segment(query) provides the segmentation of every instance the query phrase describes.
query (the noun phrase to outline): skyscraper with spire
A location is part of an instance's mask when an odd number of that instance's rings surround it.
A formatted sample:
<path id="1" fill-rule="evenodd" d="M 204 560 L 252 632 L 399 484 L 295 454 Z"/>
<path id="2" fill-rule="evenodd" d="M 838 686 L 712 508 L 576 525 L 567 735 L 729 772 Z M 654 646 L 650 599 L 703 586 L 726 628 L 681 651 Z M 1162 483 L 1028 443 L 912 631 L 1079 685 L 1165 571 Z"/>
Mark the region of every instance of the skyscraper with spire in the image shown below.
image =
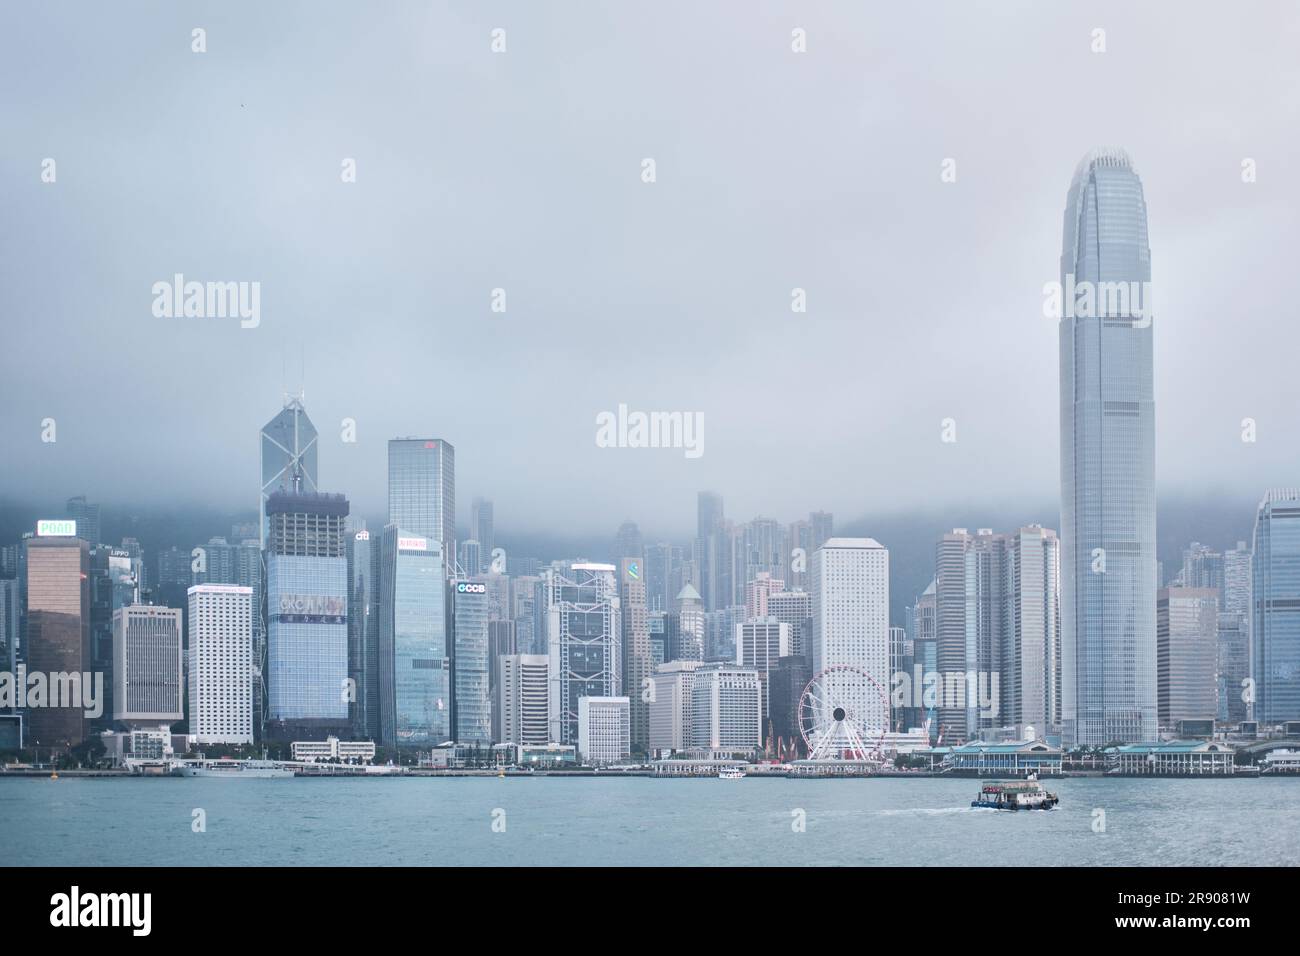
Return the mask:
<path id="1" fill-rule="evenodd" d="M 267 539 L 266 503 L 270 495 L 275 491 L 318 492 L 317 447 L 317 432 L 307 415 L 301 392 L 296 395 L 286 394 L 282 410 L 260 430 L 261 491 L 258 510 L 263 548 Z"/>
<path id="2" fill-rule="evenodd" d="M 1066 199 L 1061 262 L 1062 311 L 1059 325 L 1062 546 L 1062 726 L 1064 743 L 1086 745 L 1156 739 L 1157 683 L 1153 361 L 1147 214 L 1142 184 L 1127 153 L 1109 148 L 1088 154 L 1077 167 Z"/>

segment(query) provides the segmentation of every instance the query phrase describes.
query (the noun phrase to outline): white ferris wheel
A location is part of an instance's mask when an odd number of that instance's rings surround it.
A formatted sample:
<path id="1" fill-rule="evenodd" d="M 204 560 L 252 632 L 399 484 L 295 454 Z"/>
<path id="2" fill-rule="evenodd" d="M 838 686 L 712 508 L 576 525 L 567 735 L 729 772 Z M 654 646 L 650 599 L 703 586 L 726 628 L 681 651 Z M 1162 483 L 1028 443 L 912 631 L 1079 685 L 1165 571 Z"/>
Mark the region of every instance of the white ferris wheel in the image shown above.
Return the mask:
<path id="1" fill-rule="evenodd" d="M 851 665 L 832 665 L 817 673 L 806 685 L 799 702 L 798 726 L 811 760 L 878 760 L 882 758 L 882 746 L 888 723 L 888 700 L 884 690 L 865 670 Z"/>

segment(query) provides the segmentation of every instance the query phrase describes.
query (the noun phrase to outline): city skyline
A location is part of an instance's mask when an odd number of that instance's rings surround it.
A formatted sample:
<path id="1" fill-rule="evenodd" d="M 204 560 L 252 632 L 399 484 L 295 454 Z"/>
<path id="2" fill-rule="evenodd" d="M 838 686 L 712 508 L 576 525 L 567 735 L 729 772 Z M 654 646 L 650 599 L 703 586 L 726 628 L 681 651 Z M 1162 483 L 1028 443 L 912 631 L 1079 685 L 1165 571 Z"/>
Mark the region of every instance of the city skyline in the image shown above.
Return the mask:
<path id="1" fill-rule="evenodd" d="M 357 118 L 349 83 L 371 92 L 368 71 L 318 73 L 314 85 L 260 74 L 243 83 L 228 65 L 289 15 L 272 9 L 211 31 L 207 53 L 188 51 L 189 23 L 170 15 L 125 31 L 109 12 L 89 12 L 86 32 L 51 10 L 34 44 L 3 48 L 14 67 L 70 57 L 94 71 L 110 50 L 167 73 L 173 96 L 152 101 L 172 120 L 188 97 L 209 104 L 214 143 L 267 139 L 293 103 L 303 137 L 250 169 L 233 158 L 221 175 L 187 142 L 169 144 L 176 167 L 159 168 L 153 143 L 111 103 L 58 80 L 35 102 L 15 104 L 16 130 L 44 152 L 0 159 L 15 196 L 13 227 L 3 233 L 10 312 L 41 319 L 12 324 L 0 371 L 7 392 L 0 437 L 14 464 L 0 476 L 0 497 L 22 501 L 47 491 L 139 505 L 163 490 L 168 501 L 247 508 L 241 479 L 256 465 L 246 422 L 265 419 L 269 398 L 302 387 L 319 431 L 319 466 L 366 516 L 384 510 L 383 442 L 404 434 L 439 434 L 457 448 L 462 495 L 548 505 L 514 510 L 509 525 L 533 533 L 553 524 L 599 532 L 627 518 L 634 500 L 642 526 L 685 536 L 697 489 L 722 489 L 734 513 L 899 513 L 941 502 L 1055 500 L 1057 423 L 1051 404 L 1021 397 L 1054 392 L 1054 323 L 1042 315 L 1044 284 L 1056 278 L 1061 176 L 1098 143 L 1123 142 L 1144 174 L 1158 255 L 1159 313 L 1178 317 L 1155 326 L 1156 480 L 1160 494 L 1246 494 L 1286 483 L 1300 430 L 1287 411 L 1285 348 L 1256 348 L 1290 332 L 1267 317 L 1297 292 L 1283 253 L 1298 185 L 1280 172 L 1292 150 L 1286 117 L 1256 106 L 1250 92 L 1289 69 L 1287 32 L 1246 17 L 1227 26 L 1174 8 L 1180 44 L 1253 47 L 1253 58 L 1180 56 L 1145 15 L 1109 10 L 1105 52 L 1093 52 L 1090 23 L 1030 9 L 1015 26 L 947 6 L 926 64 L 934 83 L 894 91 L 893 106 L 862 97 L 876 70 L 896 66 L 881 37 L 913 23 L 912 14 L 800 12 L 808 52 L 790 51 L 791 17 L 770 13 L 739 24 L 699 10 L 686 36 L 651 11 L 631 13 L 639 29 L 567 65 L 538 58 L 539 35 L 555 30 L 523 7 L 508 10 L 509 50 L 467 81 L 461 72 L 497 24 L 474 12 L 448 18 L 445 43 L 466 93 L 462 104 L 430 103 L 410 91 L 440 70 L 395 36 L 428 32 L 418 13 L 390 11 L 355 63 L 388 62 L 381 108 Z M 150 287 L 179 273 L 200 281 L 261 282 L 259 326 L 151 315 Z M 598 447 L 596 418 L 623 405 L 646 412 L 680 410 L 702 414 L 706 443 L 698 461 L 676 450 Z M 92 184 L 125 233 L 108 274 L 76 245 L 50 245 L 50 220 L 80 214 Z M 111 157 L 91 156 L 80 140 L 48 135 L 48 116 L 79 110 L 123 147 Z M 1183 86 L 1199 123 L 1119 94 L 1159 79 Z M 745 121 L 725 120 L 726 143 L 709 126 L 724 101 L 691 96 L 717 74 L 757 76 L 756 90 L 721 81 Z M 437 144 L 405 122 L 412 99 L 476 146 Z M 139 199 L 187 214 L 162 218 L 163 249 L 122 209 Z M 298 253 L 290 263 L 248 232 L 248 220 L 274 221 Z M 559 136 L 562 144 L 530 170 L 500 157 Z M 1102 122 L 1052 104 L 1079 101 L 1081 89 L 1112 104 Z M 95 389 L 97 363 L 131 360 L 141 371 Z M 437 158 L 437 176 L 388 161 L 389 150 Z M 413 205 L 437 228 L 414 235 L 391 218 Z M 617 81 L 575 103 L 566 91 L 612 69 Z M 983 101 L 1000 103 L 995 131 L 962 116 Z M 1006 95 L 1008 74 L 1036 71 L 1044 88 Z M 636 128 L 618 119 L 626 102 L 644 103 L 651 85 L 657 94 Z M 65 373 L 55 394 L 44 388 L 39 353 Z M 571 43 L 582 44 L 593 25 L 561 16 Z M 610 120 L 604 140 L 593 140 L 573 118 Z M 635 227 L 623 245 L 603 241 L 615 222 Z M 686 62 L 667 77 L 658 61 L 671 48 Z M 39 181 L 45 153 L 60 163 L 56 182 Z M 758 415 L 747 384 L 773 384 Z M 505 94 L 501 84 L 526 72 L 534 87 Z M 333 28 L 300 28 L 313 42 L 334 43 Z M 952 367 L 989 370 L 976 389 Z M 356 159 L 356 183 L 340 182 L 339 163 Z M 342 103 L 356 133 L 328 121 Z M 656 182 L 640 179 L 643 158 L 657 159 Z M 806 291 L 808 312 L 792 312 L 792 289 Z M 86 274 L 75 286 L 58 281 L 54 268 Z M 580 494 L 563 477 L 574 469 L 588 477 Z M 57 442 L 41 441 L 44 419 L 57 422 Z M 1245 418 L 1258 423 L 1258 441 L 1241 440 Z M 496 288 L 509 296 L 505 313 L 490 311 Z M 1021 51 L 1012 65 L 988 54 L 1007 47 Z M 1014 451 L 1022 466 L 1010 472 L 994 464 Z M 147 420 L 106 410 L 148 408 Z M 521 127 L 511 104 L 537 115 Z M 909 117 L 947 116 L 940 129 Z M 958 441 L 940 440 L 951 417 Z"/>

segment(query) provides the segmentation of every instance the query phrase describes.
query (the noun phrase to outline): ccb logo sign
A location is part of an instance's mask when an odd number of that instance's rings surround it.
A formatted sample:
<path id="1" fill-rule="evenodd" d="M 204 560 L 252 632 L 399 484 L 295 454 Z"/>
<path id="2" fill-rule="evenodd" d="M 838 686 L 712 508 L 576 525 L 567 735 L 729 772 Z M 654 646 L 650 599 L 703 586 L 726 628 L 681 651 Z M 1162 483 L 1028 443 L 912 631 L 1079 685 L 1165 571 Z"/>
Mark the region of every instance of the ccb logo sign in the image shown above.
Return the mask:
<path id="1" fill-rule="evenodd" d="M 463 582 L 457 582 L 456 589 L 457 593 L 464 594 L 485 594 L 487 589 L 484 583 Z"/>

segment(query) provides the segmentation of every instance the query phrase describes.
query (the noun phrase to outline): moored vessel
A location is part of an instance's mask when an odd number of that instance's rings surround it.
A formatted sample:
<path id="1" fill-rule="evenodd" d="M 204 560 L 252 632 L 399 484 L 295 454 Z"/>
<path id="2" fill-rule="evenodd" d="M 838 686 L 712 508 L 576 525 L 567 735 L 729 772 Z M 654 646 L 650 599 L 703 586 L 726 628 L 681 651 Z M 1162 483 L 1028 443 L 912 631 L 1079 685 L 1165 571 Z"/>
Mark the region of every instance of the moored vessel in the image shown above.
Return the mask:
<path id="1" fill-rule="evenodd" d="M 295 776 L 291 769 L 279 766 L 274 761 L 260 760 L 204 760 L 179 762 L 172 768 L 172 775 L 188 777 L 207 777 L 244 779 L 261 778 L 285 778 Z"/>

